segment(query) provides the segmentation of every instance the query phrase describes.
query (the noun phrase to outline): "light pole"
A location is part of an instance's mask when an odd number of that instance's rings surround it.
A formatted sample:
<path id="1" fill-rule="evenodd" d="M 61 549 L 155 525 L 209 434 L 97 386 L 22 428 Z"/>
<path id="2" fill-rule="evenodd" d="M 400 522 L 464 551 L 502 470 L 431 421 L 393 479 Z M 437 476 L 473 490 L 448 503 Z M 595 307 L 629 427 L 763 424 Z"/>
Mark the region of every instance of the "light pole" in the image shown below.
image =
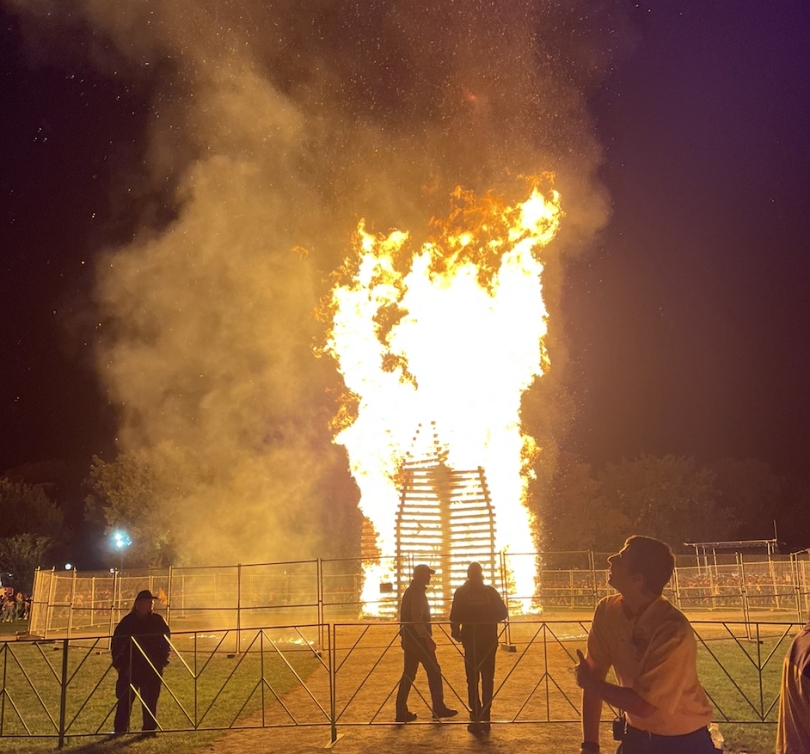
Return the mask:
<path id="1" fill-rule="evenodd" d="M 119 551 L 120 557 L 120 571 L 123 571 L 124 554 L 125 550 L 132 542 L 127 532 L 123 530 L 114 530 L 111 535 L 113 547 Z"/>

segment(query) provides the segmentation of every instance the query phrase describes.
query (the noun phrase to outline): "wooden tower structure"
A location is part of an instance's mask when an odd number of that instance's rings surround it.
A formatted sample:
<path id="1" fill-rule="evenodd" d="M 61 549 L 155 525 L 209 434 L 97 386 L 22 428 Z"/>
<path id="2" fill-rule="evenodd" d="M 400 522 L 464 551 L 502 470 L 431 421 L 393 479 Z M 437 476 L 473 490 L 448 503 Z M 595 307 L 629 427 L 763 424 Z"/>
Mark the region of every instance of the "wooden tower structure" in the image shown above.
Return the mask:
<path id="1" fill-rule="evenodd" d="M 447 464 L 447 451 L 440 446 L 433 426 L 428 451 L 418 458 L 410 457 L 400 467 L 398 483 L 400 498 L 396 521 L 397 590 L 400 595 L 410 582 L 412 565 L 425 562 L 438 571 L 432 582 L 437 602 L 449 609 L 455 589 L 465 581 L 467 565 L 474 560 L 481 563 L 487 583 L 497 583 L 497 567 L 494 512 L 484 470 L 481 466 L 471 470 L 455 470 Z M 420 438 L 421 426 L 414 440 L 415 448 Z"/>

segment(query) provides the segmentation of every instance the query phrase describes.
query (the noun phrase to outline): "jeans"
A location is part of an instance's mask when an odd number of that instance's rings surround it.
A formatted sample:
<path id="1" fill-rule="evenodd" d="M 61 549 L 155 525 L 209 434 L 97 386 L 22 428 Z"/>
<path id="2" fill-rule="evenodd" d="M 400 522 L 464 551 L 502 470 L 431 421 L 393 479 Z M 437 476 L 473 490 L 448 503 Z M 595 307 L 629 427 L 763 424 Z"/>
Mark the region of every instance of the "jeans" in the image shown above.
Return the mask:
<path id="1" fill-rule="evenodd" d="M 128 669 L 120 670 L 116 686 L 116 695 L 118 700 L 114 723 L 114 730 L 118 733 L 127 733 L 133 702 L 136 698 L 134 688 L 138 690 L 142 699 L 143 726 L 142 731 L 153 731 L 157 729 L 157 704 L 162 684 L 162 677 L 150 668 L 132 672 Z"/>
<path id="2" fill-rule="evenodd" d="M 419 666 L 423 665 L 427 674 L 433 712 L 445 710 L 441 672 L 440 667 L 434 652 L 428 650 L 426 645 L 421 641 L 409 638 L 403 638 L 404 664 L 403 674 L 401 678 L 396 700 L 396 711 L 397 717 L 403 717 L 408 710 L 407 700 Z"/>

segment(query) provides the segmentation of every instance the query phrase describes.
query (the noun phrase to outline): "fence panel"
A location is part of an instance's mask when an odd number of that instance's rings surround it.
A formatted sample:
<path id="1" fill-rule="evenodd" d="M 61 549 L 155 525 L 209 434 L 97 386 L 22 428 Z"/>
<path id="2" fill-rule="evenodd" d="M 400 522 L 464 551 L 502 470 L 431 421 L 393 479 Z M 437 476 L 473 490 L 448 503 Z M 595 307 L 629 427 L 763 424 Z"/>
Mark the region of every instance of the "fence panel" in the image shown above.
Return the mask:
<path id="1" fill-rule="evenodd" d="M 334 741 L 339 727 L 393 723 L 395 715 L 395 697 L 402 671 L 402 655 L 396 623 L 386 621 L 258 627 L 250 629 L 175 633 L 158 709 L 159 730 L 167 732 L 303 726 L 329 726 Z M 111 667 L 107 636 L 53 641 L 22 640 L 0 644 L 0 737 L 48 737 L 63 743 L 67 737 L 96 736 L 109 732 L 115 707 L 115 672 Z M 580 720 L 580 696 L 572 671 L 578 649 L 584 649 L 589 625 L 588 621 L 527 619 L 509 624 L 511 652 L 497 651 L 492 723 L 571 723 Z M 700 621 L 693 623 L 698 640 L 698 665 L 701 682 L 712 700 L 718 721 L 738 723 L 774 723 L 777 713 L 781 662 L 799 624 Z M 441 724 L 466 724 L 469 714 L 462 648 L 450 639 L 448 622 L 433 624 L 447 704 L 462 711 L 458 717 Z M 430 698 L 424 673 L 417 676 L 408 704 L 422 722 L 432 722 Z M 605 720 L 613 714 L 606 706 Z"/>
<path id="2" fill-rule="evenodd" d="M 315 560 L 215 567 L 171 568 L 163 570 L 89 573 L 36 571 L 30 628 L 31 635 L 45 638 L 96 634 L 109 631 L 130 610 L 136 593 L 146 587 L 158 596 L 158 602 L 181 630 L 239 628 L 371 618 L 396 619 L 399 598 L 415 564 L 406 556 L 398 558 L 380 557 L 373 565 L 359 559 Z M 810 561 L 804 554 L 790 558 L 755 559 L 739 556 L 735 562 L 696 563 L 695 558 L 683 558 L 664 594 L 686 612 L 705 612 L 745 619 L 804 620 L 810 603 Z M 599 599 L 611 593 L 603 557 L 590 553 L 499 554 L 493 577 L 486 580 L 499 590 L 514 614 L 549 615 L 591 611 Z M 460 571 L 446 556 L 436 555 L 431 564 L 437 571 L 428 594 L 435 617 L 448 616 Z M 520 590 L 527 572 L 535 573 L 535 592 Z"/>

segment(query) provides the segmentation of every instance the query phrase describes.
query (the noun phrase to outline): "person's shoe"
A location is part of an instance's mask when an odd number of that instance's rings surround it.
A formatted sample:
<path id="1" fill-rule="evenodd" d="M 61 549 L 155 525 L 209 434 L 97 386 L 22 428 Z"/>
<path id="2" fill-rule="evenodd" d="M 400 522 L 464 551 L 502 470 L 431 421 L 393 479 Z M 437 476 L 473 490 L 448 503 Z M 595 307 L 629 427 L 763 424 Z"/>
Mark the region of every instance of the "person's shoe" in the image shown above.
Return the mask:
<path id="1" fill-rule="evenodd" d="M 467 731 L 475 735 L 480 735 L 482 732 L 482 726 L 478 723 L 472 722 L 467 725 Z"/>
<path id="2" fill-rule="evenodd" d="M 417 714 L 411 711 L 407 711 L 403 714 L 396 714 L 395 723 L 402 724 L 415 721 L 417 718 Z"/>
<path id="3" fill-rule="evenodd" d="M 458 710 L 453 709 L 446 707 L 438 710 L 433 710 L 433 719 L 451 718 L 458 715 Z"/>
<path id="4" fill-rule="evenodd" d="M 157 732 L 153 730 L 149 730 L 147 731 L 142 731 L 140 734 L 140 738 L 144 739 L 155 738 L 157 737 Z"/>
<path id="5" fill-rule="evenodd" d="M 484 721 L 486 722 L 481 723 L 481 729 L 482 733 L 490 733 L 491 729 L 491 723 L 488 721 Z"/>
<path id="6" fill-rule="evenodd" d="M 109 738 L 117 738 L 126 735 L 126 731 L 115 731 L 109 734 Z"/>

